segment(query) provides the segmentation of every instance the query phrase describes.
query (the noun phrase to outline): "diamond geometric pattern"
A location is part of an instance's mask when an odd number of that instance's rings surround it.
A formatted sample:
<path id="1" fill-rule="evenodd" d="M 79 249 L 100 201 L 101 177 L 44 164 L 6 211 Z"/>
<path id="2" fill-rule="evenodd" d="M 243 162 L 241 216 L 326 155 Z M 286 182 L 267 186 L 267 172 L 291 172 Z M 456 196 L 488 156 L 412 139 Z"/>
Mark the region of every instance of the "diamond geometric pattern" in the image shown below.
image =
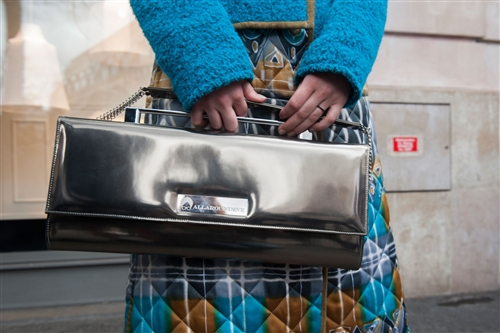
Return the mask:
<path id="1" fill-rule="evenodd" d="M 237 31 L 247 51 L 248 56 L 253 67 L 254 77 L 252 85 L 257 92 L 266 96 L 273 98 L 280 98 L 287 99 L 291 97 L 296 88 L 294 84 L 294 77 L 303 55 L 308 46 L 308 34 L 306 29 L 242 29 Z"/>

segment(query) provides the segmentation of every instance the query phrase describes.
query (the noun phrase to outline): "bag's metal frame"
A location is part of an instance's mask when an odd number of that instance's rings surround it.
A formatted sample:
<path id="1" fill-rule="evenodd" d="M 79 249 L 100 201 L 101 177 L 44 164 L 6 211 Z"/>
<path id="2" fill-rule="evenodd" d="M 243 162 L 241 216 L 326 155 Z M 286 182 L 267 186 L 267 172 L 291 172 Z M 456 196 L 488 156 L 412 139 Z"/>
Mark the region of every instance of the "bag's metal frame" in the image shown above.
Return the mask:
<path id="1" fill-rule="evenodd" d="M 129 122 L 140 123 L 140 115 L 143 113 L 172 116 L 190 117 L 190 113 L 185 111 L 175 110 L 165 110 L 146 108 L 130 108 L 144 96 L 149 96 L 153 98 L 178 99 L 173 91 L 169 89 L 150 87 L 141 87 L 138 91 L 116 107 L 105 113 L 95 118 L 101 120 L 112 121 L 125 111 L 125 122 Z M 371 148 L 372 140 L 371 129 L 358 122 L 353 122 L 337 119 L 333 124 L 348 128 L 352 128 L 362 131 L 367 137 L 367 143 Z M 272 126 L 278 126 L 284 123 L 284 121 L 267 119 L 243 117 L 237 117 L 238 122 L 245 123 Z M 255 108 L 266 109 L 270 111 L 279 111 L 284 107 L 267 103 L 258 103 L 246 100 L 247 104 L 251 108 Z M 369 155 L 369 166 L 371 171 L 373 163 L 373 157 L 371 149 Z M 318 121 L 324 118 L 328 109 L 322 117 Z M 371 173 L 368 178 L 371 179 Z M 205 115 L 204 119 L 208 119 Z"/>

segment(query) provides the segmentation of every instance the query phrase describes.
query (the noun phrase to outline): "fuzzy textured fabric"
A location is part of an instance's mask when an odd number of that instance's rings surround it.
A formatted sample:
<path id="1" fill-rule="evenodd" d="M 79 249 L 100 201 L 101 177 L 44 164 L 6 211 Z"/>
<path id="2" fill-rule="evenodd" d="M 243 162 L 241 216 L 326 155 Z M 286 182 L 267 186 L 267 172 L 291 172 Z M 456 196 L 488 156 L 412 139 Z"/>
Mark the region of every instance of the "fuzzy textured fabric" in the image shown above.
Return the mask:
<path id="1" fill-rule="evenodd" d="M 260 0 L 219 0 L 230 15 L 231 23 L 250 22 L 278 22 L 285 21 L 289 22 L 300 21 L 307 21 L 307 0 L 282 0 L 278 1 Z M 286 16 L 282 15 L 286 12 Z"/>
<path id="2" fill-rule="evenodd" d="M 347 107 L 353 106 L 362 95 L 362 90 L 375 60 L 383 35 L 387 10 L 387 0 L 361 0 L 357 1 L 349 0 L 316 0 L 316 9 L 315 39 L 305 53 L 296 76 L 296 85 L 308 74 L 316 72 L 328 72 L 339 73 L 346 77 L 351 84 L 353 90 L 349 99 L 346 104 Z"/>
<path id="3" fill-rule="evenodd" d="M 185 109 L 190 110 L 197 100 L 212 91 L 236 81 L 245 79 L 252 80 L 254 75 L 243 44 L 233 27 L 226 10 L 218 1 L 210 0 L 197 0 L 195 6 L 193 1 L 185 0 L 157 1 L 131 0 L 131 5 L 145 35 L 152 47 L 156 55 L 156 60 L 164 72 L 168 75 L 172 82 L 173 88 Z"/>
<path id="4" fill-rule="evenodd" d="M 197 100 L 214 90 L 233 82 L 244 79 L 253 80 L 252 66 L 245 49 L 232 24 L 244 22 L 291 22 L 307 20 L 307 7 L 311 0 L 284 0 L 271 2 L 263 0 L 196 0 L 196 6 L 189 0 L 146 1 L 140 0 L 131 0 L 131 5 L 145 35 L 154 50 L 159 65 L 172 81 L 173 88 L 185 109 L 190 110 Z M 315 27 L 314 40 L 304 55 L 296 77 L 296 85 L 308 74 L 316 72 L 332 72 L 344 75 L 352 85 L 352 93 L 346 105 L 351 106 L 360 98 L 364 84 L 375 60 L 382 37 L 386 18 L 387 0 L 315 0 Z"/>

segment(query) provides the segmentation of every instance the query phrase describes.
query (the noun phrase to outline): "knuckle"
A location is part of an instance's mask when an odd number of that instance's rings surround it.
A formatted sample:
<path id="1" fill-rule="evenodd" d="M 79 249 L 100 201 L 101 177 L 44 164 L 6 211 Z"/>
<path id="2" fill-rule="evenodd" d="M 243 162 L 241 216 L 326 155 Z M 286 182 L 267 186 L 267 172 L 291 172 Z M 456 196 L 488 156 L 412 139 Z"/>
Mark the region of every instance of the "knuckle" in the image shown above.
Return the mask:
<path id="1" fill-rule="evenodd" d="M 318 94 L 321 99 L 325 99 L 331 96 L 331 94 L 330 90 L 325 87 L 323 87 L 318 90 Z"/>
<path id="2" fill-rule="evenodd" d="M 243 99 L 243 91 L 240 89 L 235 89 L 231 91 L 230 96 L 232 100 L 236 100 L 237 101 L 241 99 Z"/>
<path id="3" fill-rule="evenodd" d="M 213 118 L 215 113 L 218 113 L 213 109 L 215 108 L 206 108 L 208 109 L 204 110 L 205 114 L 210 118 Z"/>
<path id="4" fill-rule="evenodd" d="M 325 118 L 330 122 L 332 123 L 336 121 L 340 115 L 341 109 L 332 107 L 330 108 L 330 112 L 328 112 Z"/>
<path id="5" fill-rule="evenodd" d="M 243 95 L 241 95 L 234 99 L 234 105 L 240 107 L 247 108 L 247 103 Z"/>
<path id="6" fill-rule="evenodd" d="M 294 99 L 291 99 L 287 104 L 288 108 L 294 111 L 299 109 L 301 105 L 300 105 L 298 101 Z"/>
<path id="7" fill-rule="evenodd" d="M 308 118 L 309 116 L 309 114 L 306 110 L 302 109 L 296 112 L 296 114 L 297 118 L 302 121 Z"/>
<path id="8" fill-rule="evenodd" d="M 229 122 L 236 121 L 236 115 L 235 110 L 231 109 L 224 109 L 224 110 L 220 112 L 221 118 L 225 121 Z"/>
<path id="9" fill-rule="evenodd" d="M 337 117 L 333 114 L 328 114 L 326 117 L 326 118 L 328 121 L 328 123 L 332 124 L 336 121 Z"/>
<path id="10" fill-rule="evenodd" d="M 318 108 L 317 107 L 311 115 L 310 118 L 313 122 L 315 122 L 322 116 L 323 112 Z"/>
<path id="11" fill-rule="evenodd" d="M 219 96 L 219 99 L 222 104 L 225 105 L 229 104 L 231 100 L 231 97 L 226 94 L 223 94 Z"/>
<path id="12" fill-rule="evenodd" d="M 322 131 L 328 127 L 328 126 L 327 122 L 323 121 L 316 123 L 315 125 L 311 127 L 314 131 Z"/>
<path id="13" fill-rule="evenodd" d="M 236 115 L 241 116 L 246 116 L 246 115 L 248 111 L 246 107 L 247 106 L 239 106 L 234 110 L 236 111 Z"/>

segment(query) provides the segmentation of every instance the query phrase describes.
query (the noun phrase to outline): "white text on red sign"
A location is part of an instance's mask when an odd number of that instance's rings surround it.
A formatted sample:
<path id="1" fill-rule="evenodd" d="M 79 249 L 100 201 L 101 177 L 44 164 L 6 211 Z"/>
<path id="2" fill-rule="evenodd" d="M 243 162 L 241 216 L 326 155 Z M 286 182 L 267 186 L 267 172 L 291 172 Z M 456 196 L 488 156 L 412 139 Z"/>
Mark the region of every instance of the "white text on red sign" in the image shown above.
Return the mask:
<path id="1" fill-rule="evenodd" d="M 416 137 L 393 137 L 393 152 L 418 152 L 418 138 Z"/>

